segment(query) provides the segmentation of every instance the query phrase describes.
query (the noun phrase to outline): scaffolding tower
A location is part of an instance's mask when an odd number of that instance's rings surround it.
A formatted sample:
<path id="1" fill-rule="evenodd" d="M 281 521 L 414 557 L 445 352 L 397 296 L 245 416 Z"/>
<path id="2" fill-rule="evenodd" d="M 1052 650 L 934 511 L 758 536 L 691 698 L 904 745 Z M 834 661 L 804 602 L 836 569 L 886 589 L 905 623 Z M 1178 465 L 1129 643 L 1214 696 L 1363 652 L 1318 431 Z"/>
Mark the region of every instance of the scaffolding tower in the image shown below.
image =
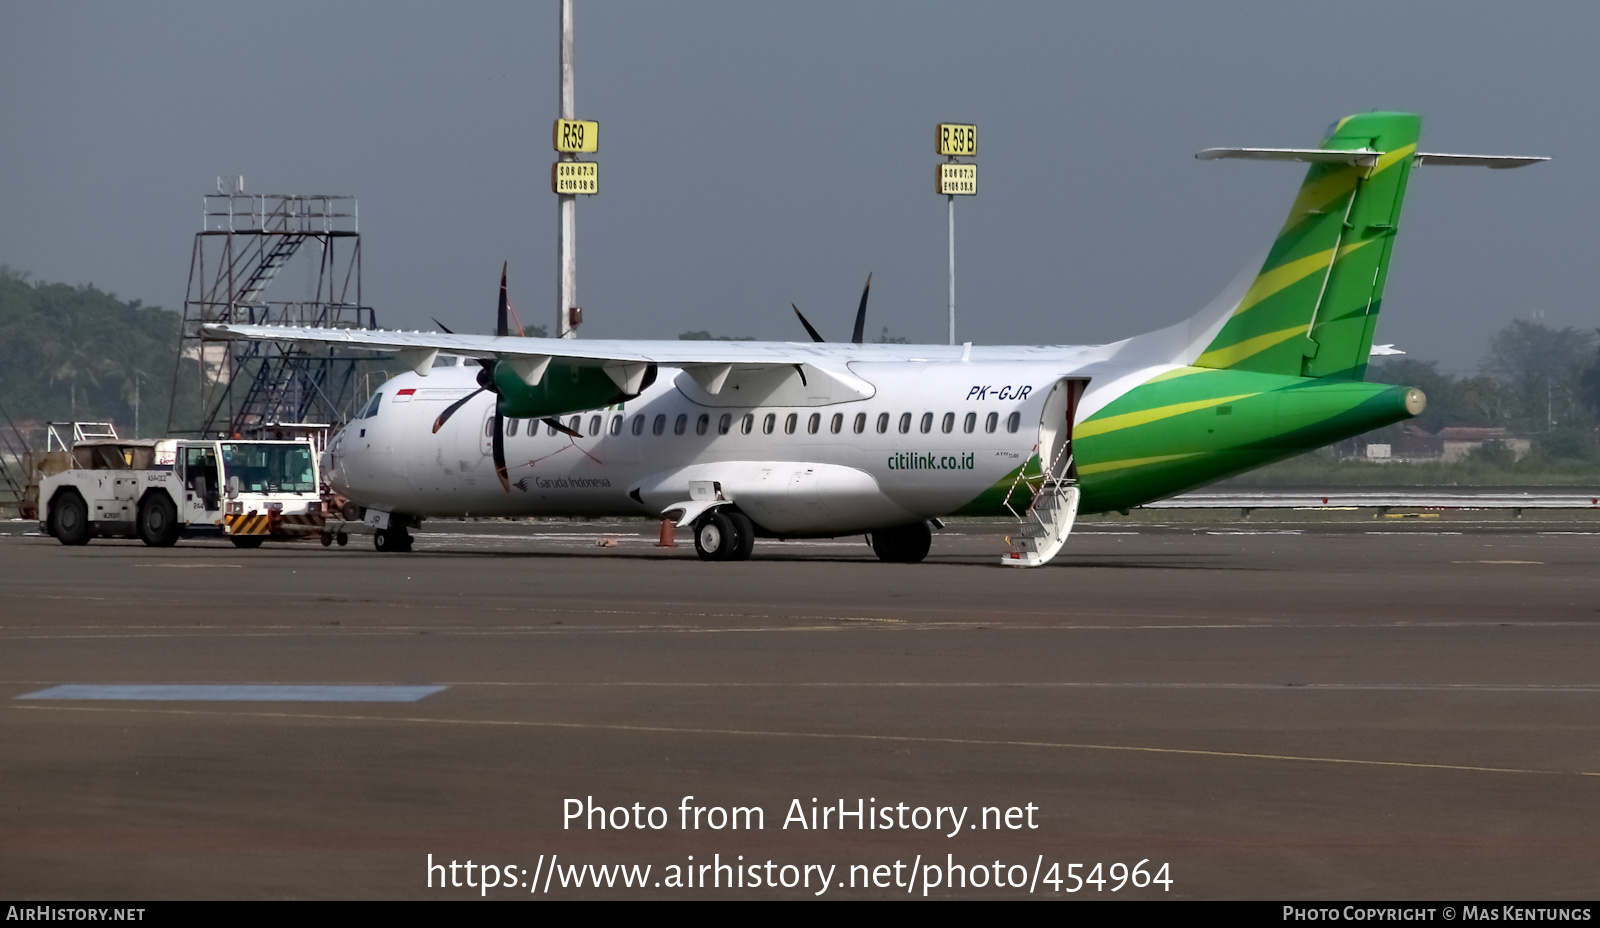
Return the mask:
<path id="1" fill-rule="evenodd" d="M 376 329 L 375 311 L 361 300 L 361 252 L 358 202 L 353 196 L 245 194 L 241 177 L 235 191 L 203 196 L 202 230 L 195 235 L 167 428 L 170 435 L 251 435 L 274 423 L 341 423 L 350 416 L 356 397 L 356 360 L 321 346 L 205 339 L 201 327 L 209 323 L 266 324 L 356 329 Z M 270 285 L 288 263 L 301 253 L 317 263 L 315 292 L 310 299 L 279 301 L 264 299 Z M 193 389 L 199 419 L 179 423 L 180 394 Z"/>

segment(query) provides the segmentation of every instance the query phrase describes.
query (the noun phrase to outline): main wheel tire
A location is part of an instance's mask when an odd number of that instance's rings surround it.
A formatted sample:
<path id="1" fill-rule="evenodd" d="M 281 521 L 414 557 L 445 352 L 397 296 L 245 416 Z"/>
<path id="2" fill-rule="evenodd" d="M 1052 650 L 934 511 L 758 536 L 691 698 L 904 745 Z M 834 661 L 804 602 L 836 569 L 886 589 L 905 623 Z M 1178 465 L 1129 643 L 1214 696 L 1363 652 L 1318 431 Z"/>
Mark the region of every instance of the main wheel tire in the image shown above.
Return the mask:
<path id="1" fill-rule="evenodd" d="M 141 539 L 146 545 L 154 547 L 171 547 L 178 541 L 181 531 L 181 526 L 178 521 L 176 508 L 169 495 L 159 490 L 146 496 L 138 511 L 138 532 Z"/>
<path id="2" fill-rule="evenodd" d="M 741 561 L 749 559 L 752 553 L 755 539 L 755 529 L 751 520 L 741 512 L 733 511 L 728 513 L 728 517 L 733 525 L 736 533 L 736 542 L 730 554 L 729 560 Z"/>
<path id="3" fill-rule="evenodd" d="M 265 539 L 265 536 L 259 535 L 234 535 L 229 537 L 234 546 L 241 549 L 255 549 L 261 547 Z"/>
<path id="4" fill-rule="evenodd" d="M 374 534 L 374 541 L 375 549 L 380 552 L 391 553 L 407 552 L 411 550 L 414 540 L 405 526 L 401 525 L 387 529 L 378 530 Z"/>
<path id="5" fill-rule="evenodd" d="M 700 559 L 708 561 L 722 561 L 731 559 L 738 543 L 738 533 L 733 523 L 726 514 L 718 510 L 711 510 L 697 522 L 695 528 L 695 548 Z"/>
<path id="6" fill-rule="evenodd" d="M 931 546 L 931 532 L 926 523 L 920 522 L 876 531 L 871 534 L 873 549 L 881 561 L 889 563 L 920 563 L 927 555 Z"/>
<path id="7" fill-rule="evenodd" d="M 91 536 L 87 505 L 81 496 L 75 491 L 70 490 L 57 498 L 51 505 L 49 520 L 52 535 L 63 545 L 76 546 L 87 544 Z"/>

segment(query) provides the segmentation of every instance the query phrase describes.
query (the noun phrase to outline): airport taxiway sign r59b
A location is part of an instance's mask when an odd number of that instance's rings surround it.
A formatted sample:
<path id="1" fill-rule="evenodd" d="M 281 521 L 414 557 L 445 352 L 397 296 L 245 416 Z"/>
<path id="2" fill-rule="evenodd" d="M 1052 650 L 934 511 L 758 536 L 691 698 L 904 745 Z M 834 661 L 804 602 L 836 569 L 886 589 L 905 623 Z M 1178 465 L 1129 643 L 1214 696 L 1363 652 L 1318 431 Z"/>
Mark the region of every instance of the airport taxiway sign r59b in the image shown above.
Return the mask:
<path id="1" fill-rule="evenodd" d="M 553 147 L 558 153 L 593 153 L 598 151 L 598 123 L 593 121 L 557 119 L 553 126 Z"/>
<path id="2" fill-rule="evenodd" d="M 941 124 L 936 126 L 936 153 L 942 156 L 967 157 L 975 157 L 977 144 L 976 137 L 976 124 Z"/>

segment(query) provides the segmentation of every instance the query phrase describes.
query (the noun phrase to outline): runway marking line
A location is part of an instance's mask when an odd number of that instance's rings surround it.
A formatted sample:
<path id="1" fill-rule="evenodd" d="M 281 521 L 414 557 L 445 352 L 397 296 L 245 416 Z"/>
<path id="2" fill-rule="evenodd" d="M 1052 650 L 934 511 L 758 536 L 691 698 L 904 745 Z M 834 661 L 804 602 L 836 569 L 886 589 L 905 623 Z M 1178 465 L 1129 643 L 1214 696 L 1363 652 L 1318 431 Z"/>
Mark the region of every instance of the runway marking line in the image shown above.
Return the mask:
<path id="1" fill-rule="evenodd" d="M 1500 774 L 1600 777 L 1600 772 L 1543 770 L 1413 762 L 1123 745 L 925 736 L 756 730 L 516 720 L 473 719 L 274 712 L 229 712 L 194 710 L 28 705 L 11 702 L 2 705 L 15 710 L 200 716 L 224 718 L 252 718 L 305 721 L 388 722 L 449 726 L 607 731 L 653 734 L 699 735 L 814 740 L 833 740 L 903 744 L 925 744 L 982 747 L 1005 747 L 1189 756 L 1233 759 Z"/>
<path id="2" fill-rule="evenodd" d="M 1502 565 L 1541 565 L 1545 563 L 1540 561 L 1520 560 L 1459 560 L 1450 562 L 1454 564 L 1479 564 Z"/>
<path id="3" fill-rule="evenodd" d="M 43 690 L 14 697 L 25 700 L 79 700 L 324 702 L 414 702 L 447 689 L 445 685 L 289 684 L 62 684 Z"/>

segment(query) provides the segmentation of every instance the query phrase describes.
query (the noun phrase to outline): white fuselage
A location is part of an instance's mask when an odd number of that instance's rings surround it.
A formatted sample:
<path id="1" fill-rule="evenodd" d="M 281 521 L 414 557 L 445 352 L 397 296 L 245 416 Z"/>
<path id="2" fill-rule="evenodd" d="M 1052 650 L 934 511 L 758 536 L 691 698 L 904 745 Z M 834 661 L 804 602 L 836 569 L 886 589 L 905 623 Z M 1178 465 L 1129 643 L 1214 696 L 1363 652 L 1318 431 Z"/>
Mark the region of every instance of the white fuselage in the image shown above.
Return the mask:
<path id="1" fill-rule="evenodd" d="M 732 388 L 710 396 L 679 369 L 662 367 L 655 384 L 622 405 L 560 417 L 581 439 L 553 430 L 537 420 L 506 421 L 505 453 L 512 490 L 505 491 L 495 473 L 490 452 L 495 395 L 481 392 L 435 433 L 432 425 L 444 408 L 477 388 L 477 366 L 434 367 L 425 378 L 409 372 L 386 382 L 374 414 L 353 420 L 330 444 L 326 469 L 333 487 L 365 507 L 422 517 L 561 515 L 653 515 L 690 497 L 690 481 L 712 481 L 762 528 L 775 535 L 841 535 L 953 513 L 1014 472 L 1056 431 L 1044 414 L 1053 388 L 1063 377 L 1087 375 L 1108 360 L 1096 350 L 1060 349 L 1009 358 L 851 360 L 847 369 L 867 385 L 864 399 L 782 393 L 782 403 L 743 405 Z"/>

